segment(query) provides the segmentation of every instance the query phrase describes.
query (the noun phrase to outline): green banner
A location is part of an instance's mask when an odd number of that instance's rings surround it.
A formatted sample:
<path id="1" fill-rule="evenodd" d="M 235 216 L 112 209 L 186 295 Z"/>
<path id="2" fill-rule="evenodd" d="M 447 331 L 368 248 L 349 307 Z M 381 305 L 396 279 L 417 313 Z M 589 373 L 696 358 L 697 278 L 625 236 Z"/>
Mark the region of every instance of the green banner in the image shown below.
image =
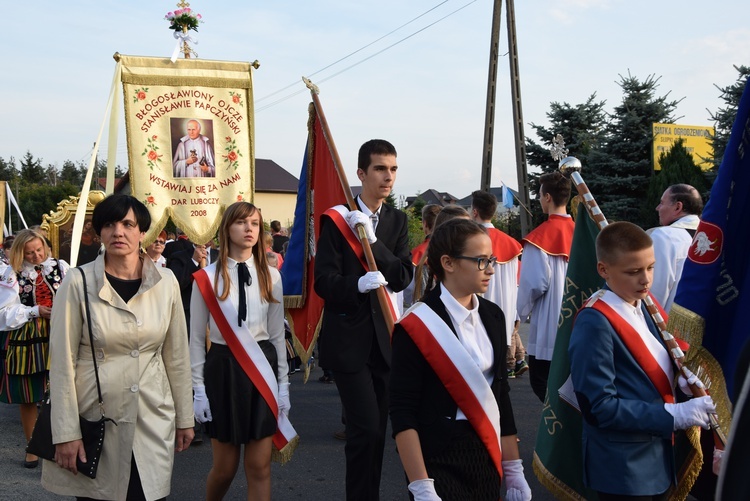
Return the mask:
<path id="1" fill-rule="evenodd" d="M 585 488 L 583 484 L 582 467 L 583 463 L 581 446 L 582 420 L 580 412 L 560 397 L 558 391 L 568 380 L 570 373 L 568 346 L 576 312 L 590 295 L 600 289 L 604 282 L 597 272 L 596 265 L 595 241 L 600 229 L 590 217 L 582 203 L 578 207 L 574 235 L 565 282 L 565 288 L 554 351 L 549 374 L 547 394 L 538 431 L 534 457 L 534 470 L 541 483 L 559 499 L 582 500 L 597 500 L 595 492 Z"/>

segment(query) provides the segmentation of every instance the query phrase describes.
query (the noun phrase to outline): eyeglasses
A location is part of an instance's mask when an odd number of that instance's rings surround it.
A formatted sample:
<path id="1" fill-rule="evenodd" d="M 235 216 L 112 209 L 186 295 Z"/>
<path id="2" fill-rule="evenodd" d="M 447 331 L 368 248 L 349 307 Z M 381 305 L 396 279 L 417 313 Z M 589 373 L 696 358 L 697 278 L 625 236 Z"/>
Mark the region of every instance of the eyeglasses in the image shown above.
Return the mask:
<path id="1" fill-rule="evenodd" d="M 461 259 L 473 261 L 477 262 L 477 267 L 480 272 L 486 269 L 490 266 L 494 266 L 498 259 L 494 256 L 490 256 L 489 258 L 485 257 L 456 256 L 455 256 L 455 259 Z"/>
<path id="2" fill-rule="evenodd" d="M 154 244 L 162 245 L 165 245 L 166 242 L 162 240 L 156 240 L 155 239 Z"/>

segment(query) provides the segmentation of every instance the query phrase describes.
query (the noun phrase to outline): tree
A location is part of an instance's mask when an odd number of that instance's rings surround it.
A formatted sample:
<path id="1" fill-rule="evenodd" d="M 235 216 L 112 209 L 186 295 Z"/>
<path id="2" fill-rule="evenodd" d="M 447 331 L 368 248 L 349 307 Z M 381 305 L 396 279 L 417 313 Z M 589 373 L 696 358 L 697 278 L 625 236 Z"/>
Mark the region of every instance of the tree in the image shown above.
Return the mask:
<path id="1" fill-rule="evenodd" d="M 31 184 L 42 184 L 46 179 L 46 175 L 45 170 L 42 166 L 41 159 L 34 159 L 33 155 L 28 150 L 20 163 L 21 165 L 21 178 L 23 182 Z"/>
<path id="2" fill-rule="evenodd" d="M 66 182 L 76 186 L 82 186 L 83 184 L 84 178 L 82 173 L 78 166 L 76 166 L 71 160 L 66 160 L 63 164 L 59 177 L 60 182 Z"/>
<path id="3" fill-rule="evenodd" d="M 713 171 L 717 170 L 722 160 L 728 142 L 732 127 L 736 117 L 738 105 L 746 84 L 750 75 L 750 67 L 746 66 L 733 66 L 738 72 L 737 79 L 734 84 L 724 87 L 720 87 L 714 84 L 720 92 L 720 97 L 724 102 L 726 106 L 718 109 L 715 113 L 708 110 L 710 118 L 714 123 L 715 131 L 715 135 L 713 139 Z"/>
<path id="4" fill-rule="evenodd" d="M 426 205 L 426 201 L 421 197 L 421 193 L 418 193 L 416 198 L 410 207 L 410 210 L 412 210 L 415 218 L 421 223 L 422 217 L 422 208 Z"/>
<path id="5" fill-rule="evenodd" d="M 60 201 L 79 193 L 80 187 L 67 183 L 59 183 L 55 186 L 51 186 L 42 184 L 34 184 L 24 183 L 20 188 L 19 198 L 18 203 L 25 220 L 29 226 L 41 223 L 44 214 L 55 209 Z"/>
<path id="6" fill-rule="evenodd" d="M 0 156 L 0 180 L 5 181 L 14 181 L 18 176 L 18 171 L 15 164 L 15 159 L 11 156 L 7 162 Z"/>
<path id="7" fill-rule="evenodd" d="M 386 198 L 384 202 L 387 205 L 395 209 L 397 209 L 396 197 L 394 193 L 392 191 Z"/>
<path id="8" fill-rule="evenodd" d="M 570 155 L 578 158 L 586 170 L 589 163 L 588 157 L 593 149 L 600 148 L 605 140 L 605 131 L 607 123 L 607 115 L 604 109 L 605 101 L 597 101 L 595 92 L 589 97 L 585 103 L 574 105 L 563 103 L 552 102 L 547 117 L 551 125 L 547 127 L 531 123 L 531 126 L 541 140 L 541 145 L 527 137 L 526 142 L 527 157 L 529 164 L 540 169 L 540 173 L 529 173 L 531 193 L 539 193 L 539 175 L 557 170 L 558 162 L 551 157 L 550 150 L 554 138 L 558 133 L 563 136 Z M 532 203 L 531 209 L 534 227 L 544 220 L 540 204 Z"/>
<path id="9" fill-rule="evenodd" d="M 659 202 L 664 191 L 671 185 L 683 183 L 693 186 L 705 197 L 707 196 L 710 186 L 700 168 L 695 163 L 693 158 L 684 145 L 684 140 L 680 137 L 666 153 L 662 153 L 659 158 L 661 169 L 652 176 L 650 180 L 646 201 L 642 207 L 641 219 L 639 223 L 646 227 L 653 227 L 659 225 L 658 215 L 655 209 Z"/>
<path id="10" fill-rule="evenodd" d="M 590 151 L 601 146 L 605 138 L 604 134 L 607 123 L 607 116 L 604 110 L 605 101 L 597 101 L 595 92 L 583 104 L 573 105 L 566 103 L 551 102 L 550 110 L 546 115 L 550 123 L 550 127 L 546 127 L 532 123 L 530 124 L 543 144 L 538 144 L 527 136 L 526 141 L 527 158 L 530 164 L 539 168 L 542 174 L 557 170 L 559 164 L 551 157 L 550 150 L 553 140 L 557 134 L 562 135 L 571 155 L 577 157 L 585 166 Z M 529 174 L 533 185 L 531 190 L 538 193 L 538 179 L 541 174 Z"/>
<path id="11" fill-rule="evenodd" d="M 651 156 L 653 143 L 652 124 L 656 122 L 674 122 L 673 114 L 679 101 L 668 101 L 668 94 L 660 97 L 655 95 L 659 79 L 651 75 L 642 81 L 628 74 L 627 78 L 621 75 L 619 84 L 623 91 L 623 102 L 614 109 L 606 130 L 607 139 L 602 149 L 592 149 L 588 159 L 591 168 L 586 171 L 584 178 L 606 217 L 611 220 L 625 220 L 640 224 L 641 208 L 646 202 L 648 185 L 653 172 Z"/>

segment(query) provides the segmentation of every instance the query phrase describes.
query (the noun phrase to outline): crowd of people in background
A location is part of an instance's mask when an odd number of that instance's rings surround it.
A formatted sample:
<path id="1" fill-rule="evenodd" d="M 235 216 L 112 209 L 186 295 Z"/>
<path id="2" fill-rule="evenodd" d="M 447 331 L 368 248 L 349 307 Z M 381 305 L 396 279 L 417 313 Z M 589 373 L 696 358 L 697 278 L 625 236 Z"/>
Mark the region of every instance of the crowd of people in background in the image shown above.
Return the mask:
<path id="1" fill-rule="evenodd" d="M 250 497 L 270 500 L 272 440 L 289 421 L 289 374 L 294 372 L 281 280 L 289 235 L 276 219 L 266 228 L 259 208 L 242 201 L 226 207 L 216 238 L 196 244 L 181 231 L 159 231 L 153 241 L 143 245 L 152 222 L 146 207 L 132 196 L 111 195 L 98 204 L 83 230 L 82 253 L 97 249 L 77 272 L 55 257 L 41 228 L 23 230 L 5 238 L 0 255 L 0 344 L 3 350 L 0 402 L 18 405 L 26 441 L 31 437 L 39 402 L 50 392 L 56 460 L 44 462 L 42 482 L 46 490 L 83 499 L 164 499 L 169 494 L 173 453 L 210 438 L 214 459 L 206 480 L 205 498 L 222 499 L 242 464 Z M 575 226 L 566 208 L 571 194 L 571 182 L 557 171 L 540 177 L 539 199 L 547 220 L 519 242 L 493 225 L 498 203 L 491 193 L 474 191 L 470 207 L 426 205 L 420 213 L 425 240 L 410 250 L 406 214 L 386 204 L 399 171 L 395 146 L 384 140 L 370 140 L 359 149 L 357 175 L 363 186 L 353 206 L 333 206 L 321 217 L 313 286 L 324 303 L 318 350 L 323 382 L 336 384 L 342 406 L 346 498 L 352 500 L 378 500 L 386 430 L 389 417 L 411 497 L 419 501 L 459 499 L 529 501 L 532 496 L 520 456 L 508 381 L 528 373 L 532 391 L 544 402 Z M 598 272 L 607 284 L 581 309 L 570 343 L 571 375 L 583 417 L 584 481 L 604 499 L 663 499 L 675 479 L 671 433 L 695 425 L 706 427 L 714 406 L 710 397 L 694 398 L 675 392 L 675 369 L 641 304 L 650 289 L 668 311 L 702 207 L 701 197 L 691 185 L 670 185 L 657 208 L 662 226 L 646 232 L 626 222 L 609 225 L 597 238 Z M 99 418 L 92 351 L 97 360 L 110 418 L 97 480 L 77 476 L 76 460 L 84 454 L 77 417 Z M 377 296 L 384 288 L 398 322 L 392 332 Z M 363 262 L 357 227 L 363 227 L 377 270 Z M 522 346 L 519 323 L 530 322 L 527 346 Z M 26 453 L 22 466 L 35 469 L 41 459 Z M 90 346 L 87 322 L 92 324 L 94 347 Z M 653 396 L 632 388 L 653 388 Z M 81 307 L 90 302 L 91 318 Z M 616 458 L 618 468 L 603 467 Z M 628 447 L 610 447 L 613 440 Z"/>

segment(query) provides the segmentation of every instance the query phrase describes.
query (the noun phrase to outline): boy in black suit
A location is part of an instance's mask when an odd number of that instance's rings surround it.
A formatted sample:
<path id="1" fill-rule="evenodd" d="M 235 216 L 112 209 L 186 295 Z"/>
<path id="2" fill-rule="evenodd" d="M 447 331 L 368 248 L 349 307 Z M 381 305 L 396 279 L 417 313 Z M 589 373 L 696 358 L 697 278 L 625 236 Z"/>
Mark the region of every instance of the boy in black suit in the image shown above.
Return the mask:
<path id="1" fill-rule="evenodd" d="M 404 213 L 383 203 L 391 192 L 397 173 L 396 149 L 389 142 L 375 139 L 363 144 L 359 152 L 357 176 L 362 183 L 362 191 L 356 200 L 358 207 L 348 208 L 340 206 L 328 210 L 322 219 L 315 264 L 315 291 L 325 302 L 320 338 L 320 364 L 333 371 L 346 417 L 346 499 L 361 501 L 378 499 L 388 408 L 387 392 L 391 358 L 390 337 L 375 291 L 386 283 L 391 291 L 398 292 L 406 288 L 413 275 L 408 241 L 407 219 Z M 358 256 L 362 247 L 349 238 L 357 223 L 364 224 L 378 269 L 375 273 L 367 271 Z"/>

